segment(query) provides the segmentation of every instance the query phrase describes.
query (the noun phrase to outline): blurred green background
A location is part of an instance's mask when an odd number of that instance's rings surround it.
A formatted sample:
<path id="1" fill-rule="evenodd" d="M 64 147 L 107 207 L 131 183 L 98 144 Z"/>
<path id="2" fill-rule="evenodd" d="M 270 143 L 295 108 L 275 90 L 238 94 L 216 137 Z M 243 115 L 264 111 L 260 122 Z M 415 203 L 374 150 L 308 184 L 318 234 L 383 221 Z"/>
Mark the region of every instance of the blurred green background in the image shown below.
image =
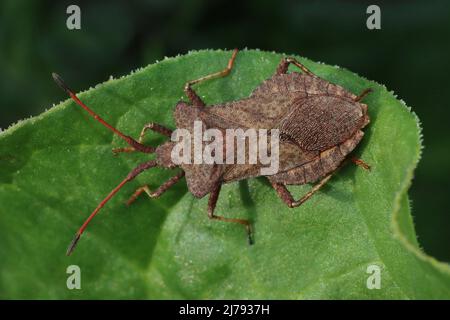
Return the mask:
<path id="1" fill-rule="evenodd" d="M 385 85 L 396 92 L 419 116 L 422 122 L 425 148 L 410 193 L 414 218 L 419 239 L 426 252 L 442 260 L 450 261 L 450 197 L 448 193 L 450 185 L 450 108 L 447 95 L 450 88 L 450 1 L 271 1 L 253 0 L 240 2 L 203 0 L 189 1 L 157 0 L 149 1 L 35 1 L 3 0 L 0 6 L 0 128 L 5 129 L 18 120 L 37 115 L 66 97 L 53 82 L 50 75 L 52 71 L 57 71 L 78 91 L 107 80 L 111 75 L 117 77 L 167 56 L 187 53 L 191 49 L 244 47 L 303 55 L 313 60 L 341 66 Z M 82 30 L 67 30 L 66 25 L 66 7 L 75 3 L 81 7 Z M 378 4 L 381 8 L 381 30 L 367 30 L 366 25 L 366 9 L 369 4 Z"/>

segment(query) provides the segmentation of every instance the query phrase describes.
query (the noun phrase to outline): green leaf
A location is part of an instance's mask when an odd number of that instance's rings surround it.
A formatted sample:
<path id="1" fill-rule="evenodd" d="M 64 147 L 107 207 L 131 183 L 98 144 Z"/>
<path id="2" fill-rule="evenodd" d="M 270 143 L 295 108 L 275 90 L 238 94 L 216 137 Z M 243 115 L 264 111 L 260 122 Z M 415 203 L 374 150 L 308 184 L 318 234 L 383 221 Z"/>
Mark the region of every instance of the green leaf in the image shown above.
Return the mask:
<path id="1" fill-rule="evenodd" d="M 153 168 L 122 189 L 94 220 L 71 257 L 65 257 L 65 250 L 75 231 L 103 197 L 124 178 L 131 169 L 149 156 L 138 154 L 112 155 L 111 148 L 123 146 L 123 142 L 116 138 L 71 101 L 66 101 L 37 117 L 19 123 L 0 134 L 0 298 L 282 298 L 295 299 L 328 298 L 334 299 L 357 298 L 397 299 L 450 298 L 450 267 L 422 253 L 416 239 L 407 194 L 414 170 L 420 157 L 421 141 L 418 119 L 404 104 L 382 86 L 345 70 L 301 59 L 314 73 L 357 94 L 369 86 L 375 91 L 366 98 L 371 119 L 363 141 L 357 148 L 356 154 L 373 167 L 370 173 L 350 164 L 335 175 L 325 188 L 300 207 L 290 210 L 281 202 L 263 177 L 224 185 L 216 211 L 226 216 L 251 218 L 255 233 L 255 245 L 248 246 L 244 230 L 240 226 L 209 220 L 206 213 L 207 197 L 198 200 L 188 193 L 184 180 L 159 199 L 141 198 L 129 208 L 123 204 L 135 188 L 147 183 L 154 189 L 175 172 Z M 109 122 L 128 134 L 137 137 L 144 124 L 153 121 L 173 127 L 172 110 L 178 100 L 183 99 L 184 82 L 223 69 L 232 53 L 224 51 L 200 51 L 162 61 L 117 80 L 110 80 L 78 96 Z M 231 76 L 197 85 L 199 94 L 210 104 L 247 97 L 254 88 L 273 73 L 282 55 L 246 49 L 239 53 Z M 81 290 L 68 290 L 66 269 L 70 264 L 81 267 Z M 367 289 L 367 267 L 377 265 L 381 271 L 381 289 Z M 291 190 L 297 198 L 306 192 L 311 186 L 292 186 Z M 161 143 L 165 138 L 151 134 L 147 140 L 150 145 Z"/>

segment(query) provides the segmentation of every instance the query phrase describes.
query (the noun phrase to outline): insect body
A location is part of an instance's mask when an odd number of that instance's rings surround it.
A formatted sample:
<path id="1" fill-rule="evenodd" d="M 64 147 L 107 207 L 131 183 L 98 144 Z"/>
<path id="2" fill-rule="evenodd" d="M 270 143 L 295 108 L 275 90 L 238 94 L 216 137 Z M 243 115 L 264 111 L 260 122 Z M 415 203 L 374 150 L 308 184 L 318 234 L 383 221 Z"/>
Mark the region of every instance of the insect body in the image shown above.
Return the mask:
<path id="1" fill-rule="evenodd" d="M 199 120 L 203 129 L 214 128 L 222 131 L 233 128 L 277 129 L 279 133 L 279 167 L 277 173 L 267 176 L 273 188 L 282 200 L 290 207 L 297 207 L 307 200 L 327 182 L 361 140 L 363 136 L 361 129 L 369 123 L 366 104 L 359 102 L 371 89 L 366 90 L 357 96 L 341 87 L 318 77 L 294 58 L 283 58 L 272 77 L 258 86 L 248 98 L 211 106 L 207 106 L 191 87 L 195 84 L 215 78 L 226 76 L 231 70 L 237 54 L 235 49 L 226 69 L 221 71 L 186 83 L 184 90 L 191 103 L 179 101 L 175 107 L 174 116 L 177 128 L 194 132 L 194 122 Z M 216 163 L 186 164 L 175 164 L 171 156 L 176 142 L 169 141 L 155 148 L 142 143 L 145 133 L 149 130 L 171 137 L 173 131 L 161 125 L 153 123 L 145 125 L 138 140 L 125 135 L 107 123 L 79 100 L 58 75 L 53 74 L 53 78 L 71 97 L 78 104 L 105 126 L 126 141 L 129 147 L 114 149 L 114 153 L 133 152 L 155 153 L 157 158 L 139 165 L 102 201 L 77 232 L 67 251 L 68 256 L 72 252 L 81 235 L 91 220 L 106 203 L 125 184 L 147 169 L 154 167 L 174 168 L 181 167 L 182 171 L 164 183 L 156 190 L 152 191 L 146 186 L 137 189 L 128 202 L 130 204 L 141 194 L 145 192 L 152 198 L 158 197 L 184 176 L 189 190 L 197 199 L 209 194 L 208 211 L 209 218 L 244 225 L 247 231 L 249 242 L 252 243 L 250 222 L 246 219 L 230 218 L 216 215 L 214 211 L 222 184 L 259 176 L 262 164 L 220 164 Z M 299 185 L 318 181 L 308 193 L 299 200 L 295 200 L 285 185 Z M 350 158 L 353 162 L 367 169 L 370 167 L 361 160 Z M 287 72 L 290 64 L 297 66 L 301 72 Z"/>

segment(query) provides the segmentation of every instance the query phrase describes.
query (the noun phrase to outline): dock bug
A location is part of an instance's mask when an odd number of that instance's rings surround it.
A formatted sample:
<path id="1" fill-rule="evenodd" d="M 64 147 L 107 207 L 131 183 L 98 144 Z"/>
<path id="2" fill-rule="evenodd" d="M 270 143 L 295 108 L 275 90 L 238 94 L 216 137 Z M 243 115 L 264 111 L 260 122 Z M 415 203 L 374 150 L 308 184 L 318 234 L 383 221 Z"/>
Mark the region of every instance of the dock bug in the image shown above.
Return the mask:
<path id="1" fill-rule="evenodd" d="M 228 75 L 232 69 L 237 53 L 235 49 L 225 69 L 186 83 L 184 90 L 190 102 L 179 101 L 175 107 L 174 114 L 177 129 L 185 129 L 192 133 L 195 121 L 200 121 L 204 129 L 213 128 L 223 131 L 227 129 L 245 129 L 252 128 L 279 129 L 279 168 L 276 174 L 266 175 L 271 185 L 284 203 L 291 208 L 299 206 L 307 200 L 327 182 L 347 158 L 365 169 L 370 167 L 362 161 L 348 156 L 364 136 L 362 130 L 369 122 L 367 105 L 360 102 L 371 90 L 366 88 L 360 95 L 356 95 L 335 84 L 329 82 L 317 76 L 294 58 L 283 58 L 272 77 L 266 80 L 257 87 L 248 98 L 207 106 L 191 86 L 208 80 Z M 224 217 L 214 212 L 222 184 L 259 176 L 262 163 L 250 164 L 175 164 L 172 160 L 172 151 L 175 145 L 175 141 L 168 141 L 155 148 L 143 144 L 143 138 L 147 131 L 151 130 L 171 138 L 173 131 L 159 124 L 151 123 L 145 125 L 138 140 L 124 134 L 109 124 L 83 103 L 57 74 L 53 74 L 54 80 L 74 101 L 98 121 L 124 140 L 129 147 L 113 149 L 115 153 L 128 152 L 156 153 L 156 158 L 141 164 L 129 173 L 126 177 L 94 210 L 77 232 L 67 251 L 67 255 L 71 254 L 82 234 L 91 220 L 99 211 L 123 186 L 145 170 L 156 167 L 173 168 L 180 167 L 182 170 L 153 191 L 147 186 L 139 187 L 127 203 L 131 204 L 141 194 L 145 192 L 152 198 L 158 197 L 185 176 L 189 191 L 197 198 L 202 198 L 209 193 L 208 210 L 208 218 L 241 224 L 246 228 L 249 242 L 253 243 L 250 220 Z M 298 200 L 294 199 L 286 186 L 310 183 L 318 181 L 307 194 Z M 297 66 L 300 72 L 287 72 L 290 64 Z"/>

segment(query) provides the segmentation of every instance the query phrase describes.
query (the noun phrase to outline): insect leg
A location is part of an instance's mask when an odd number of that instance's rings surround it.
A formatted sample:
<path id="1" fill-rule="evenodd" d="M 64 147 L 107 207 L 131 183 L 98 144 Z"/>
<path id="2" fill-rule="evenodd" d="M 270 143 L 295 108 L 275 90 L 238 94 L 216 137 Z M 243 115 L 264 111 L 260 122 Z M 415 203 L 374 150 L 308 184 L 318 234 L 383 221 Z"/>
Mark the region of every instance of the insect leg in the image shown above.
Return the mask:
<path id="1" fill-rule="evenodd" d="M 168 137 L 171 137 L 172 131 L 172 130 L 163 126 L 159 124 L 155 123 L 151 122 L 153 123 L 146 124 L 143 128 L 141 132 L 139 137 L 138 142 L 142 144 L 146 132 L 149 130 L 159 133 Z M 139 151 L 132 147 L 126 147 L 124 148 L 117 148 L 113 149 L 113 153 L 116 154 L 124 152 L 132 152 Z"/>
<path id="2" fill-rule="evenodd" d="M 356 97 L 354 101 L 357 102 L 363 99 L 365 96 L 373 91 L 371 88 L 367 88 L 369 89 L 365 89 L 360 95 Z"/>
<path id="3" fill-rule="evenodd" d="M 284 184 L 271 182 L 272 186 L 275 190 L 281 199 L 291 208 L 298 207 L 310 198 L 331 178 L 335 171 L 333 171 L 322 179 L 317 184 L 313 186 L 311 190 L 300 199 L 295 201 L 293 197 L 289 191 Z"/>
<path id="4" fill-rule="evenodd" d="M 131 205 L 144 191 L 151 198 L 157 198 L 159 197 L 166 191 L 176 183 L 185 175 L 184 171 L 183 171 L 172 177 L 164 183 L 157 189 L 155 191 L 151 191 L 148 186 L 149 185 L 146 185 L 137 189 L 133 195 L 131 196 L 127 202 L 127 205 Z"/>
<path id="5" fill-rule="evenodd" d="M 249 244 L 253 244 L 251 224 L 250 224 L 249 220 L 236 218 L 227 218 L 222 216 L 218 216 L 214 214 L 214 212 L 217 202 L 218 198 L 221 188 L 221 184 L 217 184 L 216 186 L 211 193 L 209 198 L 208 205 L 208 216 L 209 218 L 226 222 L 238 223 L 244 226 L 246 229 L 248 236 L 248 238 Z"/>
<path id="6" fill-rule="evenodd" d="M 280 183 L 275 182 L 271 182 L 271 184 L 274 189 L 277 193 L 280 198 L 288 207 L 293 208 L 293 205 L 292 205 L 295 201 L 292 195 L 285 185 Z"/>
<path id="7" fill-rule="evenodd" d="M 341 168 L 346 161 L 344 161 L 340 166 L 323 178 L 317 184 L 313 186 L 311 190 L 300 199 L 291 203 L 292 207 L 296 207 L 299 206 L 312 197 L 313 194 L 318 191 L 321 187 L 327 183 L 335 172 Z M 353 157 L 349 159 L 357 165 L 367 170 L 370 170 L 370 166 L 360 159 Z M 290 194 L 285 185 L 282 185 L 286 191 Z M 292 194 L 291 197 L 292 199 Z"/>
<path id="8" fill-rule="evenodd" d="M 278 75 L 282 74 L 286 74 L 289 66 L 289 64 L 293 64 L 299 68 L 305 73 L 311 76 L 315 76 L 311 71 L 298 61 L 294 58 L 290 57 L 286 57 L 281 60 L 276 70 L 276 74 Z"/>
<path id="9" fill-rule="evenodd" d="M 366 170 L 370 170 L 371 169 L 370 165 L 369 165 L 362 160 L 354 157 L 351 157 L 350 160 L 355 164 Z"/>
<path id="10" fill-rule="evenodd" d="M 239 49 L 234 49 L 234 50 L 226 68 L 221 71 L 204 76 L 198 79 L 192 80 L 187 82 L 184 88 L 185 93 L 193 105 L 200 106 L 204 106 L 206 105 L 202 100 L 192 88 L 191 86 L 198 83 L 208 80 L 227 76 L 230 72 L 233 66 L 238 50 Z"/>

